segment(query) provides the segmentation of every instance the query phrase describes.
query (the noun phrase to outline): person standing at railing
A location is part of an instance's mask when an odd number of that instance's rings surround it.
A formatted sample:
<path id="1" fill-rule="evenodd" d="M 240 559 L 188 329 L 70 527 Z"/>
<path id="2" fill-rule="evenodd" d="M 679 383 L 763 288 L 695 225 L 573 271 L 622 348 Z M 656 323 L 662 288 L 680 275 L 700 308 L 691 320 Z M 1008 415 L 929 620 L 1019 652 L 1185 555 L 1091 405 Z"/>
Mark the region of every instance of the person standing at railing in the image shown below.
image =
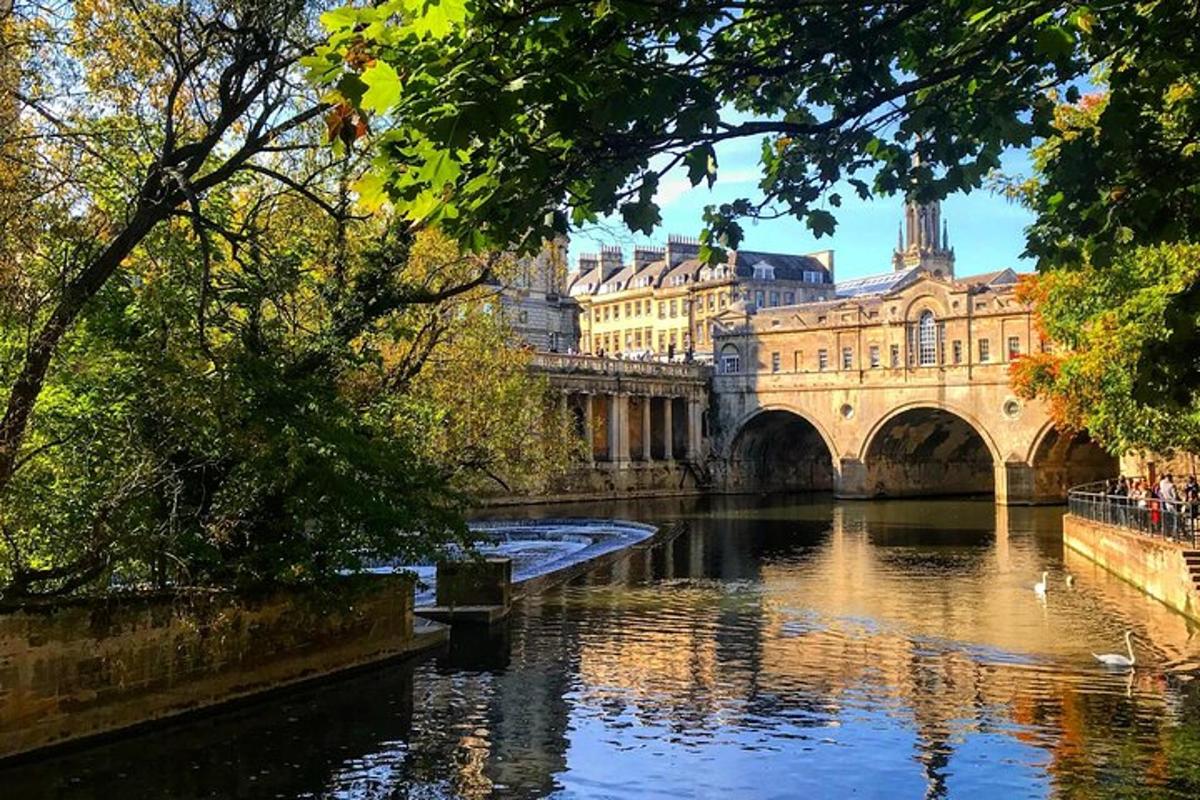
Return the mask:
<path id="1" fill-rule="evenodd" d="M 1115 522 L 1120 525 L 1127 525 L 1127 518 L 1126 507 L 1129 501 L 1129 496 L 1130 488 L 1124 476 L 1121 476 L 1114 481 L 1108 491 L 1111 504 L 1115 511 Z"/>
<path id="2" fill-rule="evenodd" d="M 1178 497 L 1172 474 L 1166 473 L 1159 482 L 1158 493 L 1162 510 L 1163 531 L 1173 535 L 1178 533 L 1178 527 L 1177 523 L 1178 513 L 1177 505 Z"/>

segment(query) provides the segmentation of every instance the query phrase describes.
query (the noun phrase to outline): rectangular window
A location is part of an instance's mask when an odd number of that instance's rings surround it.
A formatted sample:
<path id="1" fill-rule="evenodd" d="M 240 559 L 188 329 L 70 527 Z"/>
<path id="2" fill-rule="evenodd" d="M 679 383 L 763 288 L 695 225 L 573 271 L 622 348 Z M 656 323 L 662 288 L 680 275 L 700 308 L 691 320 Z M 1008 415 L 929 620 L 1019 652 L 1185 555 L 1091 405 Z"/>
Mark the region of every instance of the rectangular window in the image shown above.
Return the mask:
<path id="1" fill-rule="evenodd" d="M 658 308 L 658 315 L 659 319 L 666 319 L 666 301 L 659 301 Z"/>
<path id="2" fill-rule="evenodd" d="M 880 353 L 878 345 L 869 345 L 869 363 L 871 368 L 878 368 L 880 365 Z"/>
<path id="3" fill-rule="evenodd" d="M 671 318 L 677 317 L 677 300 L 671 300 L 669 307 L 669 314 Z"/>
<path id="4" fill-rule="evenodd" d="M 640 329 L 634 332 L 634 345 L 636 349 L 641 349 L 642 345 L 642 332 Z"/>
<path id="5" fill-rule="evenodd" d="M 627 302 L 625 304 L 625 315 L 628 319 L 628 317 L 632 316 L 632 308 L 631 303 Z"/>
<path id="6" fill-rule="evenodd" d="M 980 339 L 978 343 L 979 355 L 979 362 L 990 362 L 990 347 L 989 340 L 985 338 L 986 339 Z"/>
<path id="7" fill-rule="evenodd" d="M 853 351 L 851 347 L 842 347 L 842 370 L 849 370 L 853 368 Z"/>
<path id="8" fill-rule="evenodd" d="M 952 344 L 953 362 L 955 364 L 962 364 L 962 344 L 961 340 L 954 340 Z"/>
<path id="9" fill-rule="evenodd" d="M 775 291 L 771 291 L 769 297 L 771 307 L 779 306 L 779 292 Z"/>
<path id="10" fill-rule="evenodd" d="M 737 354 L 722 355 L 721 366 L 721 371 L 725 374 L 735 374 L 740 371 L 740 360 Z"/>
<path id="11" fill-rule="evenodd" d="M 1019 337 L 1015 336 L 1008 337 L 1008 359 L 1013 360 L 1019 357 L 1021 353 Z"/>
<path id="12" fill-rule="evenodd" d="M 652 302 L 649 298 L 644 301 L 644 312 L 646 315 L 650 315 L 652 311 Z"/>
<path id="13" fill-rule="evenodd" d="M 595 354 L 599 353 L 602 348 L 602 340 L 600 336 L 596 336 L 594 339 L 593 352 Z"/>
<path id="14" fill-rule="evenodd" d="M 595 309 L 592 314 L 594 322 L 599 323 L 601 320 L 601 312 L 599 309 Z"/>
<path id="15" fill-rule="evenodd" d="M 728 294 L 723 292 L 720 296 L 720 302 L 719 304 L 721 308 L 725 308 L 728 303 Z"/>
<path id="16" fill-rule="evenodd" d="M 676 345 L 677 339 L 677 334 L 675 330 L 671 330 L 669 333 L 669 344 L 673 346 Z"/>
<path id="17" fill-rule="evenodd" d="M 660 353 L 665 352 L 666 348 L 666 335 L 664 332 L 660 332 L 658 336 L 658 350 Z"/>
<path id="18" fill-rule="evenodd" d="M 781 368 L 781 354 L 778 352 L 772 352 L 771 357 L 771 371 L 775 373 L 779 372 Z"/>
<path id="19" fill-rule="evenodd" d="M 785 292 L 783 296 L 785 305 L 793 305 L 795 302 L 795 292 Z"/>
<path id="20" fill-rule="evenodd" d="M 828 367 L 828 354 L 826 349 L 818 349 L 818 369 L 821 371 L 825 371 Z"/>
<path id="21" fill-rule="evenodd" d="M 801 364 L 803 363 L 803 351 L 796 350 L 798 351 L 794 351 L 794 365 L 793 367 L 794 371 L 799 372 L 801 368 Z"/>
<path id="22" fill-rule="evenodd" d="M 615 320 L 620 318 L 620 314 L 621 310 L 620 304 L 615 304 L 613 307 L 613 319 Z"/>
<path id="23" fill-rule="evenodd" d="M 760 308 L 764 307 L 765 299 L 765 294 L 763 290 L 759 290 L 755 292 L 755 305 Z"/>
<path id="24" fill-rule="evenodd" d="M 892 344 L 890 347 L 890 367 L 895 368 L 900 368 L 900 349 L 898 345 Z"/>
<path id="25" fill-rule="evenodd" d="M 610 317 L 610 307 L 604 307 L 603 315 L 604 321 L 608 321 Z"/>
<path id="26" fill-rule="evenodd" d="M 631 332 L 626 332 L 624 338 L 624 345 L 626 350 L 632 349 L 633 345 L 633 338 Z"/>
<path id="27" fill-rule="evenodd" d="M 707 304 L 709 311 L 714 310 L 716 297 L 715 294 L 708 295 Z"/>

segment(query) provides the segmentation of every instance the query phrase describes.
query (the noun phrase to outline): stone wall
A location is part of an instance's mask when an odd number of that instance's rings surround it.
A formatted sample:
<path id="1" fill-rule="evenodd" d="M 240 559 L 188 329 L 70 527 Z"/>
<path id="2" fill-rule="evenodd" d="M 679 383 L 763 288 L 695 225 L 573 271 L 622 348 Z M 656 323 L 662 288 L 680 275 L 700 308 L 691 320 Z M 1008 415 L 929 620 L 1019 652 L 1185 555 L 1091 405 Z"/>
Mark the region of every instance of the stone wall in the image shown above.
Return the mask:
<path id="1" fill-rule="evenodd" d="M 280 591 L 249 600 L 218 591 L 78 601 L 0 610 L 0 760 L 41 748 L 164 718 L 408 652 L 417 646 L 413 632 L 413 588 L 410 580 L 394 576 L 374 576 L 339 587 L 336 597 L 307 590 Z"/>
<path id="2" fill-rule="evenodd" d="M 1200 600 L 1184 558 L 1184 548 L 1170 542 L 1151 538 L 1123 529 L 1068 514 L 1063 519 L 1063 539 L 1065 545 L 1099 564 L 1168 606 L 1193 619 L 1200 620 Z"/>

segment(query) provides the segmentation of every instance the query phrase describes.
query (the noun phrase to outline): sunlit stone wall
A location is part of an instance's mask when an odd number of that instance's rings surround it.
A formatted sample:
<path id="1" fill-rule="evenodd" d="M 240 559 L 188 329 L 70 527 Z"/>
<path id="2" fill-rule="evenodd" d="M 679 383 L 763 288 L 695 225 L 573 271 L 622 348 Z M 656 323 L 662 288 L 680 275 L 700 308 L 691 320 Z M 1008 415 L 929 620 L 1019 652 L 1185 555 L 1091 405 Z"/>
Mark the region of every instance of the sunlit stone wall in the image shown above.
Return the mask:
<path id="1" fill-rule="evenodd" d="M 253 599 L 237 598 L 221 591 L 67 602 L 41 606 L 0 609 L 0 758 L 158 719 L 404 653 L 414 647 L 411 580 L 395 576 L 375 576 L 348 586 L 337 601 L 325 594 L 297 590 L 281 591 Z"/>

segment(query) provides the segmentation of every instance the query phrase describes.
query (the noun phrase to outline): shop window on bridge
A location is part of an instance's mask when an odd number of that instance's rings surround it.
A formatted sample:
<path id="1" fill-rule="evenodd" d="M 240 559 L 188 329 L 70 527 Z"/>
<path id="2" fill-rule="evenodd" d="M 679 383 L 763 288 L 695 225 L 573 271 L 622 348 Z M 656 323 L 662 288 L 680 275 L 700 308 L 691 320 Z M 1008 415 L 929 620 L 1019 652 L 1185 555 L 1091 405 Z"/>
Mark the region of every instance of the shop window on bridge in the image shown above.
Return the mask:
<path id="1" fill-rule="evenodd" d="M 890 347 L 890 359 L 889 363 L 891 368 L 900 368 L 900 349 L 899 345 L 893 344 Z"/>
<path id="2" fill-rule="evenodd" d="M 850 347 L 842 347 L 842 370 L 851 370 L 853 367 L 853 349 Z"/>
<path id="3" fill-rule="evenodd" d="M 828 353 L 826 349 L 818 349 L 818 368 L 820 371 L 824 371 L 828 369 Z"/>
<path id="4" fill-rule="evenodd" d="M 931 311 L 925 311 L 920 315 L 918 325 L 918 359 L 920 366 L 930 366 L 937 363 L 937 341 L 938 335 L 937 324 Z"/>
<path id="5" fill-rule="evenodd" d="M 978 346 L 979 352 L 979 362 L 990 362 L 990 345 L 988 339 L 984 338 L 979 340 Z"/>
<path id="6" fill-rule="evenodd" d="M 880 353 L 878 345 L 869 345 L 869 363 L 871 368 L 878 368 L 880 365 Z"/>
<path id="7" fill-rule="evenodd" d="M 952 358 L 954 364 L 961 364 L 962 360 L 962 340 L 954 340 L 952 344 Z"/>
<path id="8" fill-rule="evenodd" d="M 1021 354 L 1020 341 L 1019 337 L 1013 336 L 1008 338 L 1008 358 L 1010 361 L 1018 358 Z"/>
<path id="9" fill-rule="evenodd" d="M 720 367 L 722 374 L 735 374 L 740 372 L 740 354 L 736 346 L 731 344 L 727 344 L 721 348 Z"/>
<path id="10" fill-rule="evenodd" d="M 781 354 L 778 352 L 772 352 L 771 357 L 771 370 L 774 374 L 781 370 Z"/>

